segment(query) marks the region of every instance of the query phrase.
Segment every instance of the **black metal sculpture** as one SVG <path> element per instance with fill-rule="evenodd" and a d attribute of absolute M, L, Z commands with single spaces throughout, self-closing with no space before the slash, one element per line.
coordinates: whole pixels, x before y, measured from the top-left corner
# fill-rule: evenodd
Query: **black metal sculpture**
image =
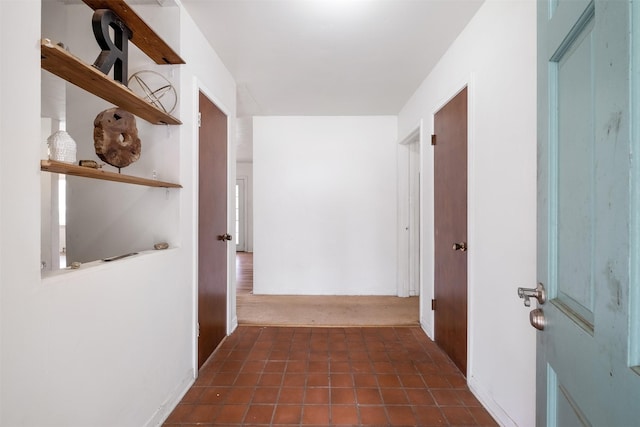
<path fill-rule="evenodd" d="M 94 12 L 92 20 L 93 31 L 96 39 L 102 51 L 96 60 L 93 65 L 105 74 L 108 74 L 112 67 L 114 67 L 114 79 L 126 85 L 128 78 L 127 72 L 128 68 L 128 41 L 132 37 L 132 33 L 121 18 L 110 9 L 99 9 Z M 111 39 L 109 28 L 112 28 L 114 33 L 114 40 Z"/>

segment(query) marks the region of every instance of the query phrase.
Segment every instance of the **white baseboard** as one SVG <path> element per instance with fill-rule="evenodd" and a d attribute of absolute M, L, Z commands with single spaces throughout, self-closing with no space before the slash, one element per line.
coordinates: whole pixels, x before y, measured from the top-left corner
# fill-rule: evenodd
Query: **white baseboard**
<path fill-rule="evenodd" d="M 194 383 L 195 381 L 193 370 L 190 369 L 183 379 L 166 400 L 162 403 L 158 409 L 143 426 L 148 427 L 160 427 L 166 420 L 188 391 Z"/>
<path fill-rule="evenodd" d="M 519 427 L 508 415 L 504 410 L 478 383 L 474 378 L 469 378 L 467 383 L 470 390 L 501 427 L 507 427 Z"/>

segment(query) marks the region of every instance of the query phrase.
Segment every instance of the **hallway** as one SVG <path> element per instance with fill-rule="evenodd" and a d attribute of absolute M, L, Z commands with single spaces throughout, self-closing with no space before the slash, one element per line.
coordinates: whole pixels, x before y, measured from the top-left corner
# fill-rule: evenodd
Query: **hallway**
<path fill-rule="evenodd" d="M 492 426 L 498 425 L 468 389 L 465 378 L 444 353 L 417 326 L 401 327 L 284 327 L 240 325 L 232 335 L 227 337 L 201 369 L 197 380 L 165 422 L 164 426 L 235 426 L 239 425 L 268 426 Z M 251 294 L 253 274 L 251 254 L 237 254 L 238 295 Z"/>

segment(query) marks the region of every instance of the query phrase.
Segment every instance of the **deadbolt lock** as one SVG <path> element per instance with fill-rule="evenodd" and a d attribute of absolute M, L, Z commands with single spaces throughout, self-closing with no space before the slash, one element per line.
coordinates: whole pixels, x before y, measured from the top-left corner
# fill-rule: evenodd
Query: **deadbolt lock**
<path fill-rule="evenodd" d="M 466 252 L 467 250 L 467 243 L 465 242 L 462 242 L 458 243 L 453 243 L 452 248 L 454 250 L 458 250 L 462 252 Z"/>

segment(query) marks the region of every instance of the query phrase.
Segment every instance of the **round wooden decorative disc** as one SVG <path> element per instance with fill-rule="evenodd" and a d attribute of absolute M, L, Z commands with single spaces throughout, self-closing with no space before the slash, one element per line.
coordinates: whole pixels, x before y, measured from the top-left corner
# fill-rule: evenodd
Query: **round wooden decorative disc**
<path fill-rule="evenodd" d="M 130 113 L 120 108 L 110 108 L 98 114 L 94 121 L 94 145 L 95 151 L 100 159 L 113 166 L 120 168 L 125 167 L 136 161 L 140 158 L 141 150 L 141 142 L 138 136 L 138 131 L 136 126 L 135 117 Z"/>

